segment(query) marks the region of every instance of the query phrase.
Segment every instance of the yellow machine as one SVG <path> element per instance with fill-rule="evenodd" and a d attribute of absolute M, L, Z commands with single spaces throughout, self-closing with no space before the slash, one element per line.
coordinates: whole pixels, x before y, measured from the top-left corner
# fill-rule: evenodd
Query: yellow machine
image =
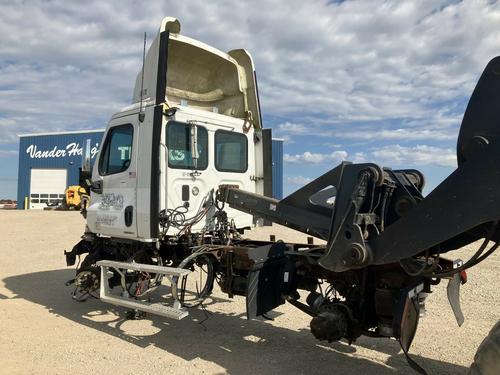
<path fill-rule="evenodd" d="M 73 185 L 68 187 L 65 191 L 65 198 L 62 202 L 63 208 L 68 209 L 79 209 L 86 208 L 88 204 L 90 197 L 85 188 L 81 186 L 77 185 Z"/>

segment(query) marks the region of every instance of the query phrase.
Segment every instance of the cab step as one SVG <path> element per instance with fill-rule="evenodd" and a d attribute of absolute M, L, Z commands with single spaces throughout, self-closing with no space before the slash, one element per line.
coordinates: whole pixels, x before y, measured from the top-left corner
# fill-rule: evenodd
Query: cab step
<path fill-rule="evenodd" d="M 101 267 L 100 299 L 105 302 L 124 307 L 178 320 L 182 319 L 188 315 L 188 311 L 183 308 L 179 299 L 177 283 L 179 279 L 188 275 L 191 271 L 186 269 L 153 265 L 147 264 L 111 261 L 112 260 L 101 260 L 96 263 Z M 171 291 L 174 302 L 172 306 L 157 302 L 153 303 L 137 300 L 129 296 L 125 286 L 125 278 L 126 270 L 138 271 L 164 275 L 171 282 Z M 122 296 L 111 293 L 108 280 L 114 275 L 114 271 L 121 276 Z"/>

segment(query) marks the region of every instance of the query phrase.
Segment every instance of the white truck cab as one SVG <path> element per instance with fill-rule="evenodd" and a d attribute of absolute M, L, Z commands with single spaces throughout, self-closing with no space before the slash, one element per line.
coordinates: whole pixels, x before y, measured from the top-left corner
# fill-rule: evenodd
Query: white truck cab
<path fill-rule="evenodd" d="M 105 132 L 98 159 L 92 170 L 91 202 L 87 210 L 87 224 L 90 231 L 101 236 L 150 242 L 156 241 L 161 234 L 173 235 L 176 228 L 170 228 L 167 233 L 161 233 L 159 213 L 182 207 L 184 218 L 192 217 L 201 210 L 211 191 L 221 185 L 236 185 L 244 190 L 266 195 L 271 191 L 270 170 L 271 132 L 262 128 L 254 64 L 248 52 L 241 49 L 225 53 L 198 41 L 180 35 L 180 22 L 166 16 L 145 58 L 143 68 L 137 76 L 133 97 L 133 104 L 112 116 Z M 254 221 L 252 216 L 235 210 L 227 209 L 228 214 L 237 228 L 250 227 Z M 204 219 L 190 229 L 201 230 L 210 218 L 209 212 Z"/>

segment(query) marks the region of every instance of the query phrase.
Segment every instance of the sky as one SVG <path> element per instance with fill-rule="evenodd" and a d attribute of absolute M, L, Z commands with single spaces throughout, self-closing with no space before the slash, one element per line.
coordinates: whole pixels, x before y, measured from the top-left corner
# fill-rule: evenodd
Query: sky
<path fill-rule="evenodd" d="M 456 168 L 456 141 L 464 110 L 477 80 L 489 60 L 500 53 L 500 4 L 494 1 L 348 1 L 300 0 L 206 1 L 202 0 L 164 1 L 11 1 L 0 0 L 0 198 L 16 198 L 19 134 L 104 128 L 111 115 L 130 103 L 136 75 L 141 67 L 143 33 L 147 32 L 150 44 L 164 16 L 175 16 L 181 21 L 181 33 L 209 44 L 223 51 L 244 47 L 252 54 L 256 67 L 264 126 L 272 128 L 274 136 L 284 139 L 284 191 L 287 195 L 345 160 L 355 162 L 374 162 L 386 167 L 420 169 L 427 177 L 426 193 L 430 191 Z"/>

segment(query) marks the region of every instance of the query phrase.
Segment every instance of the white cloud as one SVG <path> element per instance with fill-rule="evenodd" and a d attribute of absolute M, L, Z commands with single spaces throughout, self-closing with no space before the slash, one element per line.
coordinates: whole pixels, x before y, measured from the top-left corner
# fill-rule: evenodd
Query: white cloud
<path fill-rule="evenodd" d="M 309 128 L 302 124 L 292 123 L 287 121 L 287 122 L 278 125 L 278 131 L 283 132 L 285 132 L 291 135 L 300 135 L 307 134 L 310 132 L 310 128 Z"/>
<path fill-rule="evenodd" d="M 369 126 L 365 125 L 360 125 L 356 126 L 352 125 L 348 127 L 331 124 L 328 129 L 324 123 L 323 126 L 314 126 L 308 127 L 304 125 L 299 125 L 295 128 L 295 124 L 288 123 L 279 125 L 276 134 L 281 137 L 289 140 L 298 139 L 302 136 L 307 135 L 324 138 L 337 139 L 346 139 L 354 141 L 372 141 L 374 142 L 399 140 L 404 141 L 419 141 L 426 140 L 453 141 L 457 139 L 458 133 L 455 128 L 445 127 L 435 127 L 431 128 L 423 126 L 416 120 L 412 120 L 412 125 L 405 128 L 390 128 L 386 125 L 375 123 Z M 335 147 L 334 143 L 331 147 Z"/>
<path fill-rule="evenodd" d="M 301 154 L 292 155 L 288 154 L 284 154 L 284 161 L 290 163 L 305 163 L 312 164 L 333 163 L 339 163 L 347 158 L 347 152 L 342 150 L 343 151 L 335 151 L 329 154 L 314 153 L 307 151 Z"/>
<path fill-rule="evenodd" d="M 282 139 L 285 145 L 286 143 L 287 145 L 295 143 L 294 139 L 289 135 L 287 134 L 274 134 L 273 132 L 273 139 Z"/>
<path fill-rule="evenodd" d="M 413 147 L 405 147 L 398 145 L 391 145 L 371 151 L 370 156 L 380 163 L 384 163 L 388 165 L 403 165 L 410 167 L 413 165 L 419 166 L 432 165 L 447 167 L 456 167 L 456 152 L 452 149 L 446 149 L 424 145 L 417 145 Z"/>
<path fill-rule="evenodd" d="M 365 163 L 366 161 L 366 154 L 363 152 L 356 152 L 352 158 L 352 162 L 355 163 Z"/>
<path fill-rule="evenodd" d="M 350 155 L 345 151 L 336 151 L 330 154 L 314 153 L 307 151 L 301 154 L 292 155 L 284 154 L 284 161 L 289 163 L 322 164 L 330 164 L 334 165 L 346 160 L 356 163 L 365 163 L 370 162 L 379 164 L 390 167 L 395 166 L 413 167 L 418 166 L 426 166 L 430 165 L 446 167 L 456 167 L 456 161 L 455 150 L 450 148 L 443 148 L 426 145 L 419 145 L 406 147 L 395 144 L 377 148 L 372 148 L 364 152 L 356 152 Z"/>
<path fill-rule="evenodd" d="M 286 180 L 287 184 L 296 185 L 304 185 L 312 181 L 312 179 L 307 177 L 302 176 L 298 175 L 300 176 L 290 176 L 286 178 Z"/>
<path fill-rule="evenodd" d="M 357 140 L 371 140 L 375 141 L 388 140 L 403 140 L 407 141 L 426 140 L 432 139 L 433 140 L 456 140 L 458 135 L 455 131 L 435 129 L 437 130 L 429 129 L 420 130 L 416 129 L 407 129 L 399 128 L 390 130 L 386 129 L 376 130 L 368 130 L 368 129 L 353 131 L 339 132 L 335 134 L 336 137 Z"/>
<path fill-rule="evenodd" d="M 388 126 L 379 136 L 394 140 L 404 139 L 423 140 L 428 138 L 450 140 L 456 135 L 464 100 L 469 96 L 480 73 L 487 61 L 498 53 L 500 4 L 486 1 L 451 2 L 447 0 L 399 1 L 349 1 L 334 3 L 318 0 L 265 1 L 239 2 L 224 0 L 218 2 L 194 1 L 173 2 L 90 1 L 78 2 L 33 0 L 4 2 L 0 5 L 0 130 L 3 144 L 17 142 L 16 134 L 34 131 L 72 130 L 93 127 L 102 127 L 113 113 L 129 102 L 135 76 L 140 69 L 143 31 L 147 31 L 150 42 L 163 15 L 177 16 L 181 21 L 183 34 L 199 39 L 225 51 L 243 47 L 251 52 L 255 61 L 264 115 L 287 117 L 279 128 L 283 136 L 307 135 L 310 128 L 322 136 L 334 136 L 340 130 L 345 132 L 345 138 L 354 139 L 360 135 L 355 129 L 340 129 L 342 124 L 362 122 L 369 128 L 376 122 L 398 123 L 395 133 Z"/>

